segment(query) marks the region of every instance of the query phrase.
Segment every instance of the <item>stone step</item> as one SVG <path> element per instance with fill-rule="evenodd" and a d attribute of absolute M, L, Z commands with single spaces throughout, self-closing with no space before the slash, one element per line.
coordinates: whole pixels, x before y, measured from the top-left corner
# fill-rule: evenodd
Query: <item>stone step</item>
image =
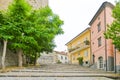
<path fill-rule="evenodd" d="M 0 74 L 0 77 L 105 77 L 112 78 L 116 78 L 120 79 L 120 75 L 114 74 L 109 74 L 99 73 L 95 74 L 97 73 L 41 73 L 31 72 L 33 73 L 26 72 L 18 73 L 14 72 L 10 73 L 12 72 L 5 74 Z"/>
<path fill-rule="evenodd" d="M 86 71 L 82 70 L 78 71 L 80 70 L 74 71 L 70 70 L 72 71 L 68 70 L 70 71 L 64 71 L 66 70 L 62 71 L 52 70 L 29 70 L 25 69 L 27 70 L 13 70 L 10 72 L 38 72 L 43 73 L 41 72 L 48 73 L 110 73 L 112 72 L 108 72 L 100 71 L 101 72 L 95 71 Z"/>

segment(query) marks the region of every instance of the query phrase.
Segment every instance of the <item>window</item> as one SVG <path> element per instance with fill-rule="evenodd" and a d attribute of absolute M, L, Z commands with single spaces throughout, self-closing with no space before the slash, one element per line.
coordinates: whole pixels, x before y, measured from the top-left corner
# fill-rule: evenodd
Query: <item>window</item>
<path fill-rule="evenodd" d="M 65 60 L 67 60 L 67 57 L 65 57 Z"/>
<path fill-rule="evenodd" d="M 95 31 L 92 31 L 92 35 L 94 32 Z"/>
<path fill-rule="evenodd" d="M 87 49 L 84 53 L 84 56 L 87 57 L 88 56 L 88 52 Z"/>
<path fill-rule="evenodd" d="M 88 61 L 85 61 L 86 64 L 88 64 Z"/>
<path fill-rule="evenodd" d="M 75 57 L 73 57 L 73 60 L 75 60 Z"/>
<path fill-rule="evenodd" d="M 100 20 L 100 17 L 98 17 L 98 20 Z"/>
<path fill-rule="evenodd" d="M 99 68 L 102 69 L 103 67 L 103 57 L 99 57 L 98 62 L 99 60 Z"/>
<path fill-rule="evenodd" d="M 75 60 L 75 57 L 73 55 L 73 60 Z"/>
<path fill-rule="evenodd" d="M 80 44 L 80 40 L 77 44 L 79 45 Z"/>
<path fill-rule="evenodd" d="M 98 32 L 102 31 L 101 30 L 101 23 L 98 23 L 97 28 L 98 26 Z"/>
<path fill-rule="evenodd" d="M 61 56 L 61 61 L 63 58 L 63 56 Z"/>
<path fill-rule="evenodd" d="M 87 36 L 85 39 L 84 37 L 84 41 L 87 41 L 88 40 Z"/>
<path fill-rule="evenodd" d="M 102 45 L 101 38 L 100 36 L 98 39 L 98 47 Z"/>
<path fill-rule="evenodd" d="M 80 56 L 80 52 L 79 51 L 78 56 Z"/>

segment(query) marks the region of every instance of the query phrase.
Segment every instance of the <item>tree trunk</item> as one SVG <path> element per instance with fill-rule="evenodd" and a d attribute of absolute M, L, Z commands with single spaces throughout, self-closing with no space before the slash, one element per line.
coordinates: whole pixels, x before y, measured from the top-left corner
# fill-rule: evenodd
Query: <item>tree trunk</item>
<path fill-rule="evenodd" d="M 18 66 L 21 67 L 22 67 L 22 62 L 23 64 L 22 57 L 22 49 L 19 49 L 18 54 Z"/>
<path fill-rule="evenodd" d="M 5 67 L 5 60 L 6 52 L 7 44 L 7 40 L 3 40 L 4 45 L 3 49 L 2 62 L 2 68 L 4 71 Z"/>
<path fill-rule="evenodd" d="M 34 64 L 35 67 L 36 65 L 37 54 L 35 52 Z"/>

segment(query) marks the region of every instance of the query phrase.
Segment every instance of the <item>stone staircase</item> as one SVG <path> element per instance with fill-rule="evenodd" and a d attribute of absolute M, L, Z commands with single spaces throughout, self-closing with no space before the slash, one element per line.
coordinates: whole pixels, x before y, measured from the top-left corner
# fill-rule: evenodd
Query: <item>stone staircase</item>
<path fill-rule="evenodd" d="M 53 64 L 49 65 L 43 65 L 36 67 L 29 67 L 22 69 L 15 69 L 7 73 L 0 73 L 0 77 L 7 77 L 5 76 L 10 77 L 103 77 L 114 78 L 118 78 L 118 80 L 120 79 L 120 75 L 112 73 L 110 73 L 102 71 L 94 70 L 89 68 L 85 68 L 78 65 L 62 64 Z"/>

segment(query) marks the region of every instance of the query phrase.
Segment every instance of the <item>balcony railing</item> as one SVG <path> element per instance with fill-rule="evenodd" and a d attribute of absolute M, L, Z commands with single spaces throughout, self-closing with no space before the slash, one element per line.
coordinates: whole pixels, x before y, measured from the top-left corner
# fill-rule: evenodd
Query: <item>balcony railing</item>
<path fill-rule="evenodd" d="M 77 45 L 73 48 L 68 49 L 70 53 L 72 53 L 76 51 L 79 51 L 86 48 L 90 47 L 90 41 L 85 41 L 82 43 Z"/>

